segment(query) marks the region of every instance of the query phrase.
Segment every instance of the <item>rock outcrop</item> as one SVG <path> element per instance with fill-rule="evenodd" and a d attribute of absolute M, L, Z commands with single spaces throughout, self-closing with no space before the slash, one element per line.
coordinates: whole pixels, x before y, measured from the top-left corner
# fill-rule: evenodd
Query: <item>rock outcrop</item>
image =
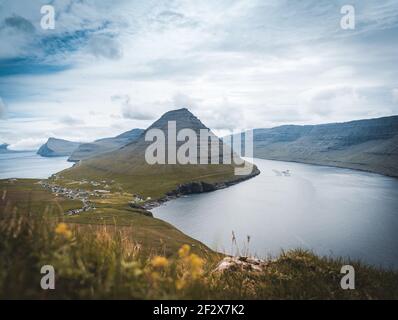
<path fill-rule="evenodd" d="M 217 189 L 217 186 L 214 184 L 204 182 L 200 181 L 201 182 L 194 182 L 182 184 L 177 187 L 177 188 L 174 192 L 177 194 L 185 195 L 199 193 L 208 192 L 213 191 Z M 170 195 L 173 193 L 169 193 Z"/>
<path fill-rule="evenodd" d="M 217 273 L 232 272 L 262 272 L 268 265 L 266 261 L 250 257 L 227 257 L 221 260 L 213 271 Z"/>
<path fill-rule="evenodd" d="M 224 188 L 246 180 L 260 174 L 260 172 L 257 167 L 254 167 L 251 174 L 238 178 L 229 181 L 210 183 L 201 181 L 197 181 L 181 184 L 174 190 L 167 193 L 167 196 L 173 197 L 177 197 L 183 195 L 195 194 L 209 192 Z"/>

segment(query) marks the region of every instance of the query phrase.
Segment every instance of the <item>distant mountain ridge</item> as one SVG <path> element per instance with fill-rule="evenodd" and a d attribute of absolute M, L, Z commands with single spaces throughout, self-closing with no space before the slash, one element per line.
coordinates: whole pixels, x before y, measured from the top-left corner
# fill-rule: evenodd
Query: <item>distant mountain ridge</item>
<path fill-rule="evenodd" d="M 131 143 L 137 140 L 144 131 L 143 129 L 133 129 L 117 136 L 109 138 L 104 138 L 96 140 L 90 143 L 83 143 L 78 146 L 72 153 L 68 159 L 68 161 L 75 162 L 93 157 L 104 153 L 113 151 L 118 149 L 122 147 L 127 144 Z"/>
<path fill-rule="evenodd" d="M 80 144 L 79 142 L 74 142 L 62 139 L 54 138 L 55 137 L 50 137 L 45 144 L 42 145 L 36 153 L 44 157 L 51 157 L 70 156 L 72 153 Z"/>
<path fill-rule="evenodd" d="M 398 116 L 386 117 L 353 121 L 341 123 L 335 123 L 315 125 L 287 125 L 266 129 L 254 129 L 253 133 L 254 141 L 254 157 L 274 160 L 291 161 L 363 170 L 393 176 L 398 176 Z"/>

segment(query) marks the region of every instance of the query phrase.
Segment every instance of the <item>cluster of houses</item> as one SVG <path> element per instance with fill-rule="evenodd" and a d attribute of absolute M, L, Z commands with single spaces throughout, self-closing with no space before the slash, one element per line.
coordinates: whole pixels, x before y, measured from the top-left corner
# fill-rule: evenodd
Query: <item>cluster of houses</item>
<path fill-rule="evenodd" d="M 132 203 L 140 203 L 144 201 L 144 197 L 143 199 L 140 195 L 134 194 L 133 195 L 131 202 Z"/>
<path fill-rule="evenodd" d="M 133 194 L 132 201 L 131 199 L 130 204 L 141 204 L 145 202 L 146 201 L 152 200 L 151 199 L 151 197 L 147 197 L 146 199 L 137 194 Z"/>
<path fill-rule="evenodd" d="M 144 209 L 145 209 L 149 206 L 149 202 L 147 202 L 151 200 L 151 197 L 144 198 L 139 195 L 135 194 L 134 193 L 131 201 L 129 201 L 129 206 L 133 208 Z"/>
<path fill-rule="evenodd" d="M 73 200 L 80 200 L 83 204 L 82 208 L 72 209 L 65 213 L 69 215 L 73 215 L 95 209 L 95 205 L 89 200 L 89 196 L 103 197 L 100 194 L 104 192 L 110 192 L 106 190 L 95 190 L 91 192 L 85 190 L 79 189 L 71 189 L 64 187 L 52 184 L 42 181 L 38 182 L 41 186 L 55 194 L 55 196 L 61 196 Z"/>
<path fill-rule="evenodd" d="M 80 181 L 79 180 L 79 184 L 90 184 L 92 186 L 97 187 L 103 185 L 105 189 L 111 188 L 110 187 L 108 183 L 114 183 L 114 180 L 109 181 L 103 180 L 99 182 L 97 181 L 92 181 L 94 180 L 89 181 L 85 179 L 84 179 Z"/>
<path fill-rule="evenodd" d="M 90 181 L 86 179 L 81 179 L 83 180 L 79 180 L 69 183 L 72 184 L 77 184 L 81 185 L 88 184 L 92 186 L 97 187 L 103 185 L 104 185 L 104 188 L 110 188 L 109 184 L 112 184 L 116 181 L 112 180 L 108 180 L 110 181 L 104 180 L 100 181 L 100 182 L 92 180 Z M 48 179 L 56 181 L 54 180 L 62 179 L 63 177 L 56 174 L 54 174 Z"/>

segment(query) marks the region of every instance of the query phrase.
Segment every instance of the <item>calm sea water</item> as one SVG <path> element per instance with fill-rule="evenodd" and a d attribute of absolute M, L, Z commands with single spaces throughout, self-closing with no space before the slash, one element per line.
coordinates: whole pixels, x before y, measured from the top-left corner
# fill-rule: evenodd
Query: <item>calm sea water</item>
<path fill-rule="evenodd" d="M 253 254 L 263 257 L 277 255 L 281 250 L 300 247 L 311 250 L 319 254 L 348 257 L 361 260 L 377 266 L 398 268 L 398 179 L 352 170 L 285 162 L 254 159 L 261 172 L 260 176 L 228 188 L 209 193 L 188 196 L 171 201 L 153 210 L 154 216 L 169 222 L 187 234 L 201 241 L 214 249 L 226 252 L 236 252 L 236 247 L 231 246 L 232 231 L 234 231 L 241 253 L 248 249 Z M 288 169 L 292 172 L 290 176 L 279 175 L 278 172 Z M 247 236 L 250 236 L 249 248 L 247 248 Z"/>
<path fill-rule="evenodd" d="M 9 178 L 46 178 L 57 172 L 72 166 L 73 163 L 67 162 L 67 157 L 42 157 L 31 151 L 29 152 L 4 153 L 0 153 L 0 179 Z"/>

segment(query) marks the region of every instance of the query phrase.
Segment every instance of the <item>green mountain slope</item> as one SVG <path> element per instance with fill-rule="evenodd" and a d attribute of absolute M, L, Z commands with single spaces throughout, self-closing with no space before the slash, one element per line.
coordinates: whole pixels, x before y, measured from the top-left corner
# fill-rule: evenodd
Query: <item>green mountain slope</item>
<path fill-rule="evenodd" d="M 156 198 L 162 197 L 167 193 L 177 189 L 180 185 L 195 182 L 211 184 L 206 187 L 209 191 L 218 188 L 249 178 L 259 172 L 255 166 L 251 174 L 243 176 L 235 175 L 236 164 L 161 164 L 149 165 L 145 159 L 145 150 L 153 142 L 145 141 L 145 132 L 138 140 L 110 153 L 98 156 L 91 159 L 80 161 L 77 165 L 58 174 L 58 178 L 65 181 L 86 179 L 91 180 L 113 180 L 114 184 L 126 191 Z M 191 128 L 198 136 L 201 129 L 208 129 L 193 114 L 186 109 L 180 109 L 165 113 L 162 117 L 149 127 L 146 132 L 151 129 L 161 129 L 168 136 L 167 123 L 171 121 L 176 121 L 177 132 L 184 128 Z M 220 150 L 224 146 L 220 140 Z M 179 141 L 177 148 L 184 143 Z M 170 152 L 166 147 L 166 153 Z M 211 142 L 208 149 L 212 147 Z M 219 156 L 222 157 L 222 151 Z"/>

